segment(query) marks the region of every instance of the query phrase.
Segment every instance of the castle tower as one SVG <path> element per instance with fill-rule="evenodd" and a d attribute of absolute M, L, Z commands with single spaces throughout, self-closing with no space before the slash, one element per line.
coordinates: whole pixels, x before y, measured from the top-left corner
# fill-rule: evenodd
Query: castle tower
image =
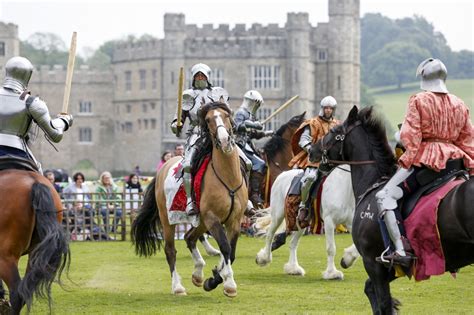
<path fill-rule="evenodd" d="M 308 13 L 288 13 L 286 25 L 287 37 L 287 61 L 285 78 L 286 96 L 289 98 L 298 93 L 299 99 L 289 109 L 284 112 L 286 117 L 282 117 L 282 121 L 286 121 L 295 115 L 300 114 L 305 110 L 308 116 L 314 112 L 313 105 L 313 92 L 311 88 L 313 85 L 313 75 L 312 77 L 313 67 L 310 57 L 311 53 L 310 48 L 310 42 L 311 26 L 309 22 L 309 18 Z"/>
<path fill-rule="evenodd" d="M 20 52 L 19 51 L 20 42 L 18 36 L 18 26 L 14 24 L 10 23 L 6 24 L 7 23 L 0 22 L 0 69 L 3 73 L 3 68 L 5 64 L 10 58 L 14 56 L 18 56 Z"/>
<path fill-rule="evenodd" d="M 338 102 L 338 117 L 342 119 L 345 118 L 348 111 L 354 104 L 359 105 L 360 97 L 360 20 L 359 16 L 360 0 L 329 0 L 328 55 L 328 94 L 334 96 Z"/>

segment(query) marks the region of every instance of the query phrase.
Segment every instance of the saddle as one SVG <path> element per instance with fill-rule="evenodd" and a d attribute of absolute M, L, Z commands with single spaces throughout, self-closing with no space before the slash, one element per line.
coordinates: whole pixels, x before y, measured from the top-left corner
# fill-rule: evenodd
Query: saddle
<path fill-rule="evenodd" d="M 15 169 L 24 170 L 28 171 L 39 172 L 39 170 L 36 164 L 32 161 L 31 160 L 16 156 L 12 155 L 2 155 L 4 156 L 0 156 L 0 170 Z"/>
<path fill-rule="evenodd" d="M 464 167 L 463 159 L 447 160 L 446 168 L 438 172 L 432 170 L 425 167 L 416 174 L 416 180 L 419 187 L 415 192 L 402 200 L 400 206 L 402 218 L 405 219 L 411 214 L 420 198 L 433 192 L 454 178 L 463 177 L 469 178 L 467 172 Z"/>

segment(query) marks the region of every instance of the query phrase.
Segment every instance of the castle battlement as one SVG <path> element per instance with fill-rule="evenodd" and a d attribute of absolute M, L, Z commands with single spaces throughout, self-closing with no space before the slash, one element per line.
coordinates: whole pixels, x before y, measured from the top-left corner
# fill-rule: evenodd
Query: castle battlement
<path fill-rule="evenodd" d="M 8 23 L 0 22 L 0 37 L 3 38 L 18 38 L 18 25 L 12 23 Z"/>
<path fill-rule="evenodd" d="M 195 24 L 190 24 L 186 25 L 185 30 L 186 36 L 187 38 L 206 37 L 220 38 L 233 37 L 262 36 L 285 36 L 285 29 L 281 27 L 276 23 L 272 23 L 265 26 L 259 23 L 254 23 L 247 29 L 245 24 L 236 24 L 232 29 L 229 24 L 220 24 L 216 27 L 212 24 L 203 24 L 203 26 L 199 27 Z"/>
<path fill-rule="evenodd" d="M 66 66 L 60 65 L 48 66 L 50 65 L 41 65 L 35 69 L 31 78 L 31 83 L 37 84 L 46 83 L 60 83 L 64 84 L 66 77 L 66 73 L 67 71 Z M 112 82 L 113 76 L 111 71 L 103 70 L 91 70 L 87 65 L 83 65 L 74 70 L 73 77 L 73 83 L 87 84 L 94 83 L 108 83 Z"/>

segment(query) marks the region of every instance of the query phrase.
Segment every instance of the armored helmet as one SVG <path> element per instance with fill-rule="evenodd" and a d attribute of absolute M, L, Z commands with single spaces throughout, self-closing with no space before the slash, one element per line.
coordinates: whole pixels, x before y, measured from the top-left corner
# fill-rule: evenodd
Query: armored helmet
<path fill-rule="evenodd" d="M 327 96 L 323 98 L 320 103 L 320 107 L 319 116 L 322 117 L 324 116 L 324 109 L 325 107 L 329 107 L 333 108 L 333 113 L 332 115 L 334 116 L 336 110 L 337 104 L 337 102 L 335 98 L 331 96 Z"/>
<path fill-rule="evenodd" d="M 20 93 L 26 90 L 30 79 L 33 72 L 33 66 L 29 60 L 23 57 L 17 56 L 8 60 L 5 66 L 6 73 L 3 85 L 4 88 L 12 89 L 12 90 L 20 92 Z"/>
<path fill-rule="evenodd" d="M 429 58 L 421 62 L 416 71 L 416 77 L 421 76 L 421 81 L 420 85 L 421 89 L 428 91 L 439 93 L 448 93 L 446 86 L 445 81 L 447 77 L 447 69 L 443 62 L 438 59 Z"/>

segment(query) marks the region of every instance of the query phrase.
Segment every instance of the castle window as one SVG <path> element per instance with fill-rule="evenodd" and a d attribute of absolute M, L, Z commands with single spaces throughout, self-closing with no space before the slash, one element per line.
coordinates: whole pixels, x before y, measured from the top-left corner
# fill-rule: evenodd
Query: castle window
<path fill-rule="evenodd" d="M 146 88 L 146 71 L 145 69 L 141 69 L 140 71 L 139 69 L 140 86 L 140 90 L 145 90 Z"/>
<path fill-rule="evenodd" d="M 341 88 L 341 78 L 339 75 L 337 78 L 337 84 L 339 91 Z"/>
<path fill-rule="evenodd" d="M 318 61 L 326 61 L 327 58 L 326 51 L 322 50 L 319 50 L 318 53 Z"/>
<path fill-rule="evenodd" d="M 0 56 L 5 56 L 5 44 L 4 42 L 0 42 Z"/>
<path fill-rule="evenodd" d="M 257 120 L 262 121 L 268 117 L 273 113 L 274 109 L 270 107 L 263 107 L 259 108 L 256 114 Z M 272 118 L 269 122 L 265 124 L 265 128 L 269 130 L 277 130 L 280 126 L 281 122 L 278 119 L 278 114 L 276 117 Z"/>
<path fill-rule="evenodd" d="M 79 104 L 79 113 L 82 114 L 92 114 L 92 102 L 90 101 L 80 101 Z"/>
<path fill-rule="evenodd" d="M 157 120 L 153 118 L 153 119 L 150 120 L 151 124 L 151 129 L 156 129 Z"/>
<path fill-rule="evenodd" d="M 131 71 L 125 71 L 125 90 L 128 91 L 126 92 L 131 91 L 132 87 L 132 80 Z"/>
<path fill-rule="evenodd" d="M 175 80 L 174 76 L 174 72 L 172 70 L 170 74 L 171 84 L 174 84 Z"/>
<path fill-rule="evenodd" d="M 151 102 L 150 105 L 151 110 L 154 110 L 156 106 L 156 103 L 155 102 Z"/>
<path fill-rule="evenodd" d="M 152 89 L 155 90 L 156 90 L 158 85 L 157 82 L 158 82 L 157 79 L 157 71 L 158 70 L 154 69 L 152 71 Z"/>
<path fill-rule="evenodd" d="M 92 129 L 89 127 L 83 127 L 79 128 L 79 142 L 84 143 L 91 143 L 92 141 Z"/>
<path fill-rule="evenodd" d="M 250 69 L 251 84 L 250 85 L 252 89 L 280 89 L 280 65 L 273 66 L 265 65 L 259 65 L 257 66 L 251 66 Z"/>
<path fill-rule="evenodd" d="M 131 113 L 131 107 L 133 107 L 129 104 L 126 104 L 126 113 Z"/>
<path fill-rule="evenodd" d="M 125 125 L 125 132 L 128 133 L 132 133 L 133 129 L 133 125 L 132 122 L 126 122 Z"/>
<path fill-rule="evenodd" d="M 144 124 L 144 129 L 148 129 L 148 119 L 145 119 L 143 120 Z"/>
<path fill-rule="evenodd" d="M 138 129 L 142 129 L 142 120 L 140 119 L 138 119 Z"/>
<path fill-rule="evenodd" d="M 213 85 L 216 86 L 224 88 L 225 87 L 224 78 L 224 73 L 223 69 L 217 68 L 215 69 L 214 69 L 212 77 L 213 79 Z"/>
<path fill-rule="evenodd" d="M 146 113 L 148 108 L 146 103 L 143 103 L 142 106 L 142 110 L 145 114 Z"/>

